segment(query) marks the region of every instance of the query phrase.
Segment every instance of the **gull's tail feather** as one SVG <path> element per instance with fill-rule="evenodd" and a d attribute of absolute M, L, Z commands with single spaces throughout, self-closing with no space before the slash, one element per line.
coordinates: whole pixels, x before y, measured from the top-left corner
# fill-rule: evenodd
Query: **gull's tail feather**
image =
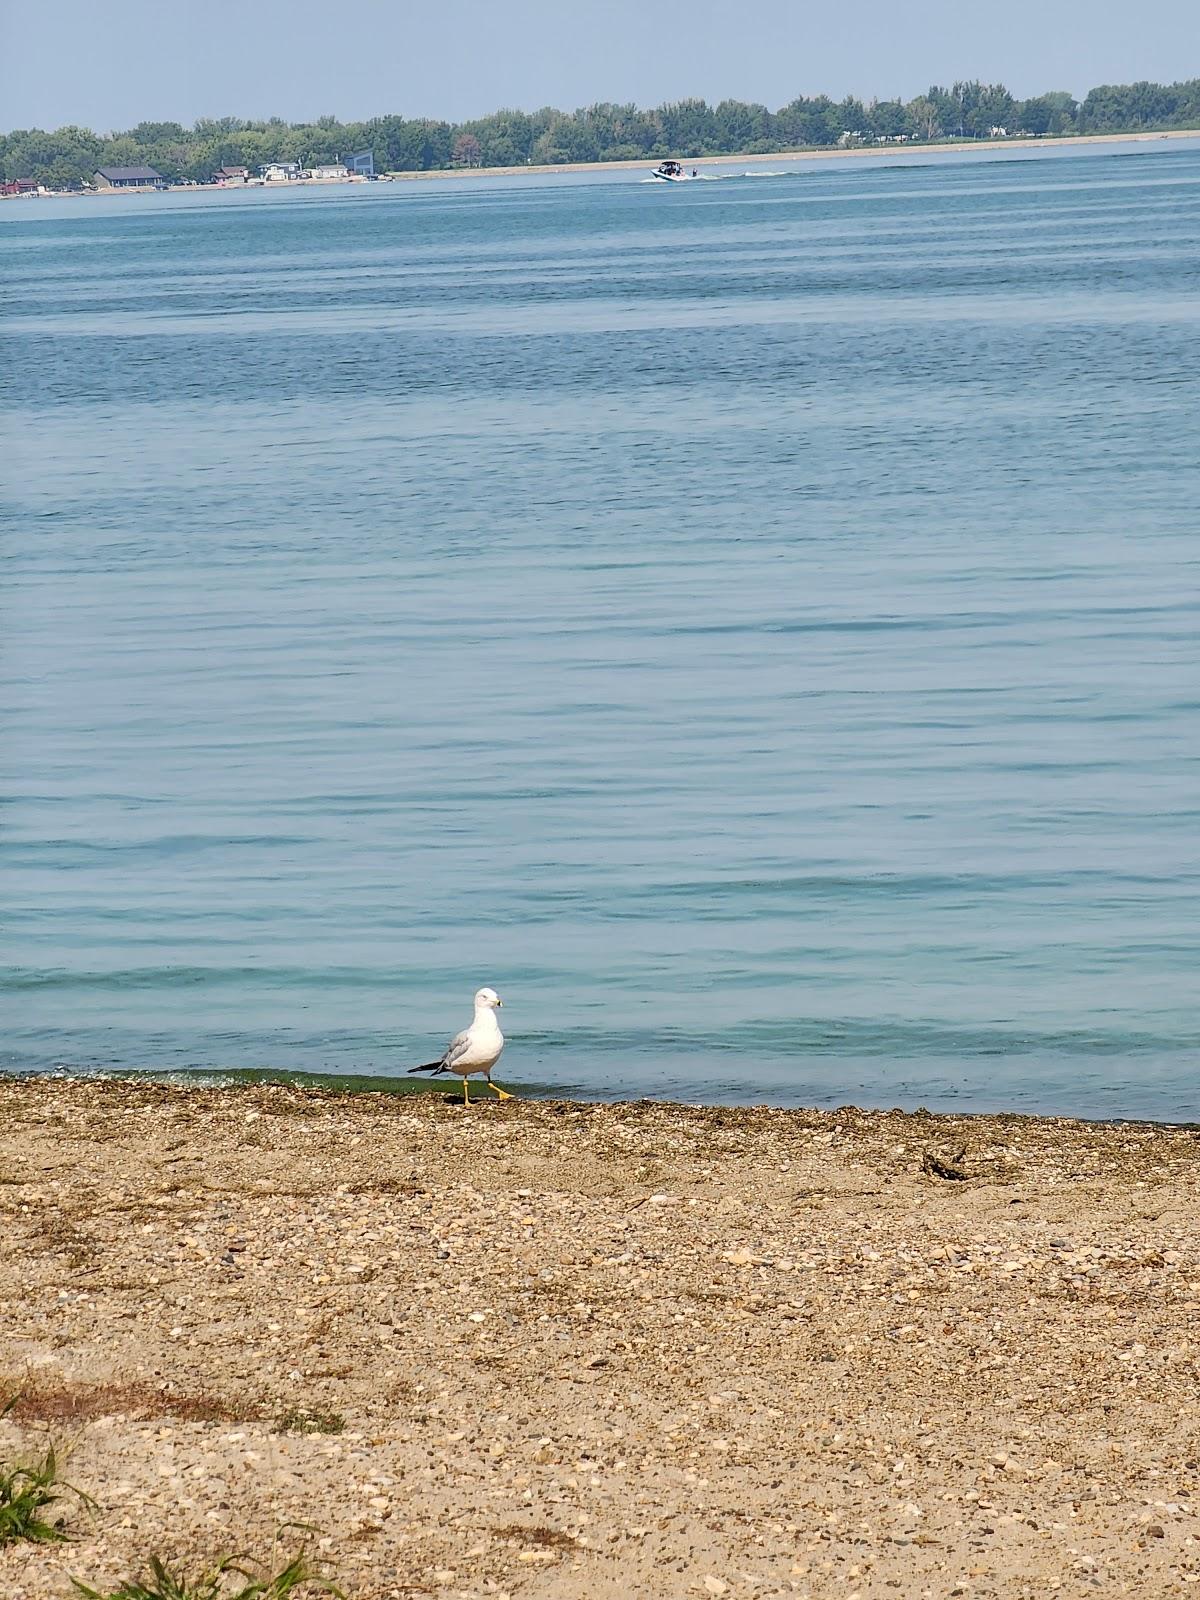
<path fill-rule="evenodd" d="M 435 1074 L 444 1071 L 444 1064 L 442 1059 L 434 1062 L 412 1067 L 408 1069 L 410 1073 L 430 1072 Z"/>

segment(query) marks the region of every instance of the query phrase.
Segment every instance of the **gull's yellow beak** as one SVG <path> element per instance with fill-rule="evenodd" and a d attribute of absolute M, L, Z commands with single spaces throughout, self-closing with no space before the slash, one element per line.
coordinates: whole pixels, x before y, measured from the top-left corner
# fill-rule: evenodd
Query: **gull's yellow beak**
<path fill-rule="evenodd" d="M 498 1008 L 503 1008 L 503 1002 L 498 996 L 497 998 L 496 1004 Z"/>

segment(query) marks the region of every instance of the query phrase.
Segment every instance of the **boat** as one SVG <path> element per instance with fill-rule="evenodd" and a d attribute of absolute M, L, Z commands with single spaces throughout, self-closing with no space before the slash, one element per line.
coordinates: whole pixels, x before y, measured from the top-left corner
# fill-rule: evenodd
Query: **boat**
<path fill-rule="evenodd" d="M 667 182 L 691 181 L 699 176 L 695 169 L 689 174 L 684 171 L 679 162 L 672 160 L 663 160 L 651 175 L 655 179 Z"/>

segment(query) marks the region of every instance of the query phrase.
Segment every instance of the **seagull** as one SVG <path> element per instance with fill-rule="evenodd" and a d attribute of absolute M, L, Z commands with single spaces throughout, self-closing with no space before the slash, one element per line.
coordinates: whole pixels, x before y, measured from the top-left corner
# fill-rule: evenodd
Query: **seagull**
<path fill-rule="evenodd" d="M 474 997 L 474 1017 L 470 1026 L 456 1035 L 440 1060 L 412 1068 L 412 1072 L 428 1072 L 432 1074 L 454 1073 L 462 1076 L 464 1104 L 469 1105 L 468 1078 L 473 1075 L 485 1074 L 487 1085 L 501 1100 L 514 1097 L 491 1081 L 491 1071 L 504 1048 L 504 1040 L 495 1013 L 503 1004 L 496 992 L 488 986 L 477 991 Z"/>

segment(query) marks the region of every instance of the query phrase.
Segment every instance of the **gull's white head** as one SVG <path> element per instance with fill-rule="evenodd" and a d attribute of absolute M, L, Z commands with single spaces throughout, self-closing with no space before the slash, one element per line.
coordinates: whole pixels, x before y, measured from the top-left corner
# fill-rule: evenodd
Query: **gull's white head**
<path fill-rule="evenodd" d="M 501 1008 L 503 1003 L 497 993 L 489 987 L 484 987 L 477 991 L 474 998 L 475 1010 Z"/>

